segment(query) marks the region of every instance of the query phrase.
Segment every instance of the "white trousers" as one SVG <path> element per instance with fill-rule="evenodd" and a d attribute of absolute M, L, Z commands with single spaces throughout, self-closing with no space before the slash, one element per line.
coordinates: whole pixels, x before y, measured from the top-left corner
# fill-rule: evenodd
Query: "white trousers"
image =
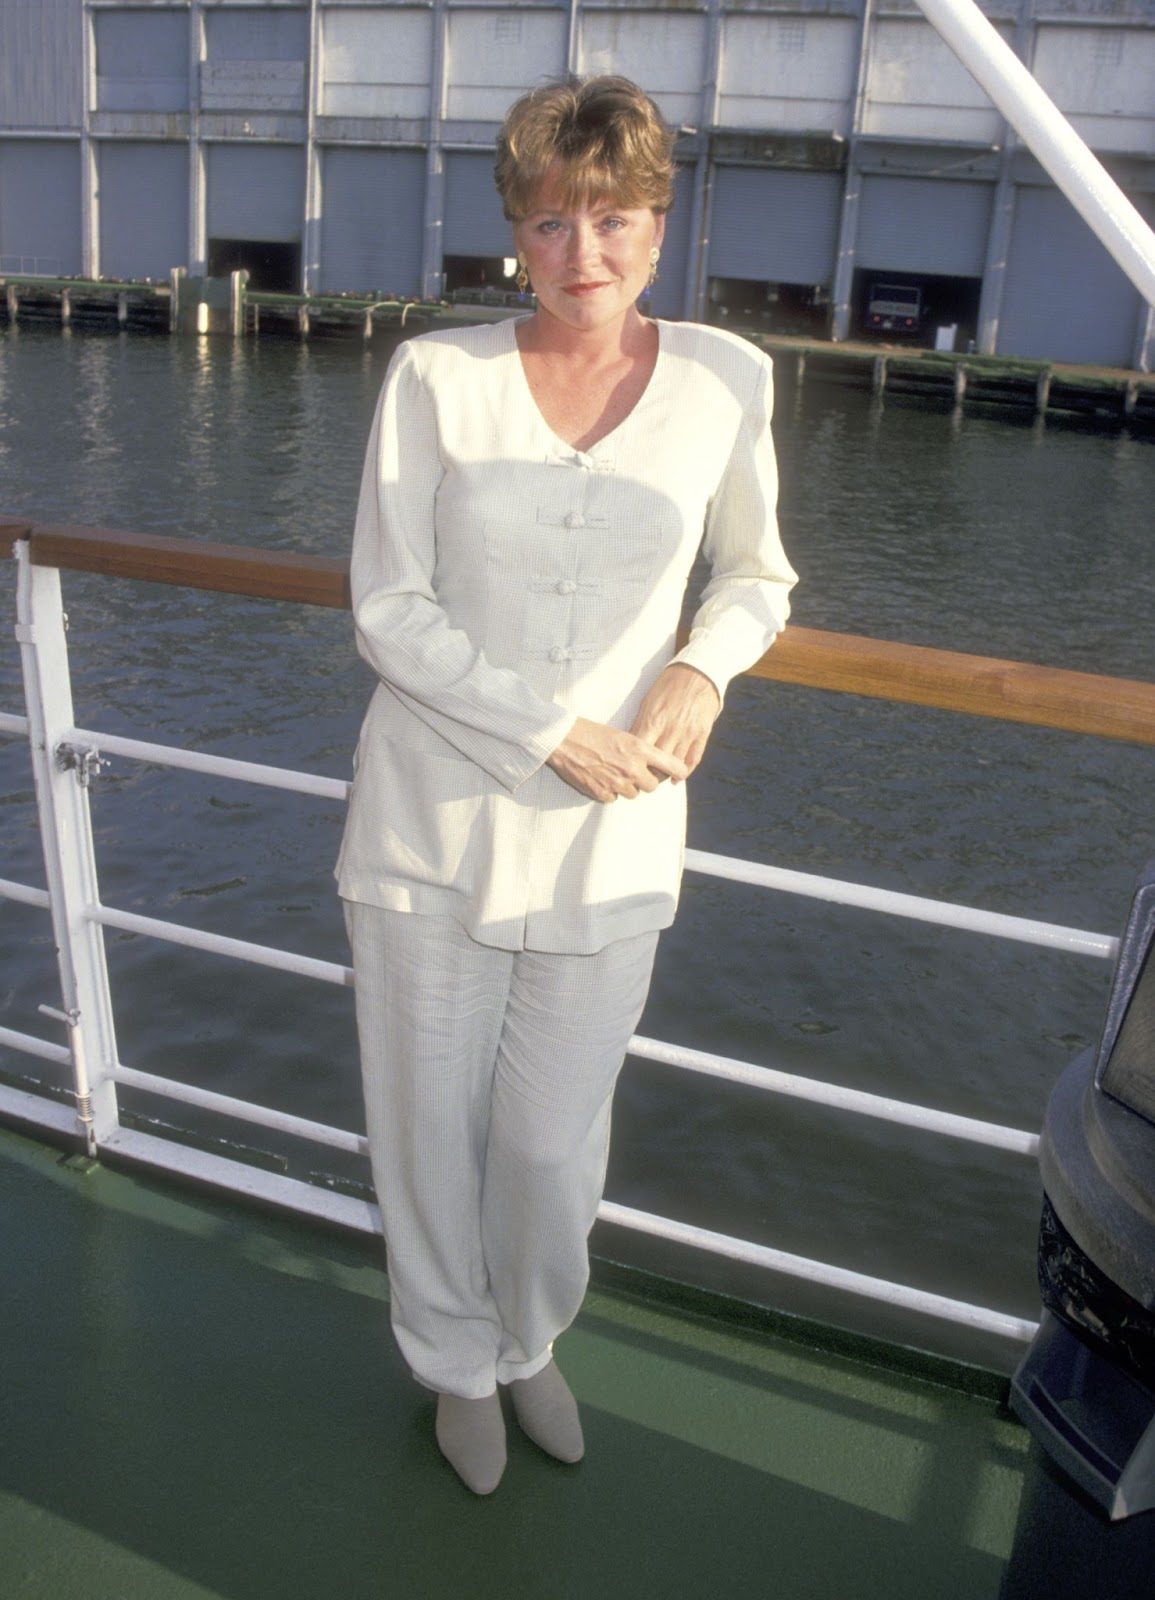
<path fill-rule="evenodd" d="M 654 932 L 615 942 L 592 956 L 492 949 L 471 939 L 451 917 L 393 912 L 347 901 L 346 919 L 354 960 L 357 1017 L 373 1178 L 384 1222 L 394 1333 L 415 1378 L 434 1389 L 468 1398 L 484 1398 L 499 1384 L 531 1376 L 548 1363 L 552 1341 L 576 1316 L 588 1282 L 587 1241 L 604 1185 L 613 1089 L 648 990 L 658 935 Z"/>

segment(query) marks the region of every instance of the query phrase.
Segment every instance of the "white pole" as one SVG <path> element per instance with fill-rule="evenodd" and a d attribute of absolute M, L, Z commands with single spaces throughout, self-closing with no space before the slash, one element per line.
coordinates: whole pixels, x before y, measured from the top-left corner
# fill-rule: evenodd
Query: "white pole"
<path fill-rule="evenodd" d="M 921 10 L 993 101 L 1150 305 L 1155 306 L 1155 234 L 1005 41 L 972 0 L 916 0 Z"/>

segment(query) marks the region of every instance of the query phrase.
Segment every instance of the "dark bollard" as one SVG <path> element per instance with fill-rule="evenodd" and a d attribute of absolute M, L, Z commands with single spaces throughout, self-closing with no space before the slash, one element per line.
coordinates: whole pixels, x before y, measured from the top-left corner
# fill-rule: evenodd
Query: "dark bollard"
<path fill-rule="evenodd" d="M 1048 1104 L 1039 1154 L 1045 1195 L 1040 1235 L 1039 1276 L 1044 1308 L 1040 1329 L 1012 1382 L 1011 1404 L 1034 1438 L 1014 1547 L 1001 1592 L 1001 1600 L 1146 1600 L 1155 1595 L 1155 863 L 1150 863 L 1137 886 L 1118 958 L 1099 1046 L 1075 1060 L 1058 1081 Z"/>

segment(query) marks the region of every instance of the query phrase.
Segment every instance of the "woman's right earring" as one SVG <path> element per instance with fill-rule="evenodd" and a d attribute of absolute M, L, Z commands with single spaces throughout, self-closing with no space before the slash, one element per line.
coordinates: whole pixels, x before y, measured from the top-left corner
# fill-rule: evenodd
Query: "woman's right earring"
<path fill-rule="evenodd" d="M 529 288 L 529 279 L 525 255 L 518 254 L 518 271 L 515 279 L 519 291 L 523 296 Z"/>

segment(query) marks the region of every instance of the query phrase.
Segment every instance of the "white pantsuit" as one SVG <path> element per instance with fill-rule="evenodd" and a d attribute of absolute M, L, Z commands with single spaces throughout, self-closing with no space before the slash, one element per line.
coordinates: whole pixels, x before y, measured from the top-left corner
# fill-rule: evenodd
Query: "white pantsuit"
<path fill-rule="evenodd" d="M 478 944 L 451 918 L 405 914 L 349 903 L 347 915 L 354 960 L 369 1140 L 388 1253 L 392 1325 L 400 1348 L 415 1377 L 432 1389 L 476 1399 L 492 1393 L 496 1384 L 531 1376 L 548 1361 L 552 1340 L 577 1314 L 588 1280 L 587 1240 L 604 1184 L 613 1091 L 627 1042 L 645 1003 L 658 933 L 615 942 L 597 954 L 579 957 L 507 951 Z"/>
<path fill-rule="evenodd" d="M 685 842 L 685 786 L 664 782 L 652 793 L 600 806 L 566 784 L 546 762 L 580 716 L 628 730 L 648 689 L 672 659 L 704 672 L 723 696 L 730 678 L 759 658 L 785 623 L 794 576 L 777 535 L 771 363 L 751 345 L 716 329 L 660 322 L 658 359 L 645 393 L 622 423 L 588 452 L 572 449 L 549 430 L 529 391 L 512 322 L 429 334 L 401 345 L 390 365 L 369 442 L 350 573 L 358 647 L 379 678 L 361 734 L 337 883 L 350 912 L 370 1143 L 388 1244 L 398 1337 L 415 1373 L 433 1387 L 474 1399 L 545 1364 L 550 1342 L 575 1314 L 585 1282 L 585 1240 L 601 1191 L 612 1086 L 644 1000 L 656 935 L 675 915 Z M 686 645 L 677 652 L 675 636 L 689 572 L 700 549 L 711 569 Z"/>

